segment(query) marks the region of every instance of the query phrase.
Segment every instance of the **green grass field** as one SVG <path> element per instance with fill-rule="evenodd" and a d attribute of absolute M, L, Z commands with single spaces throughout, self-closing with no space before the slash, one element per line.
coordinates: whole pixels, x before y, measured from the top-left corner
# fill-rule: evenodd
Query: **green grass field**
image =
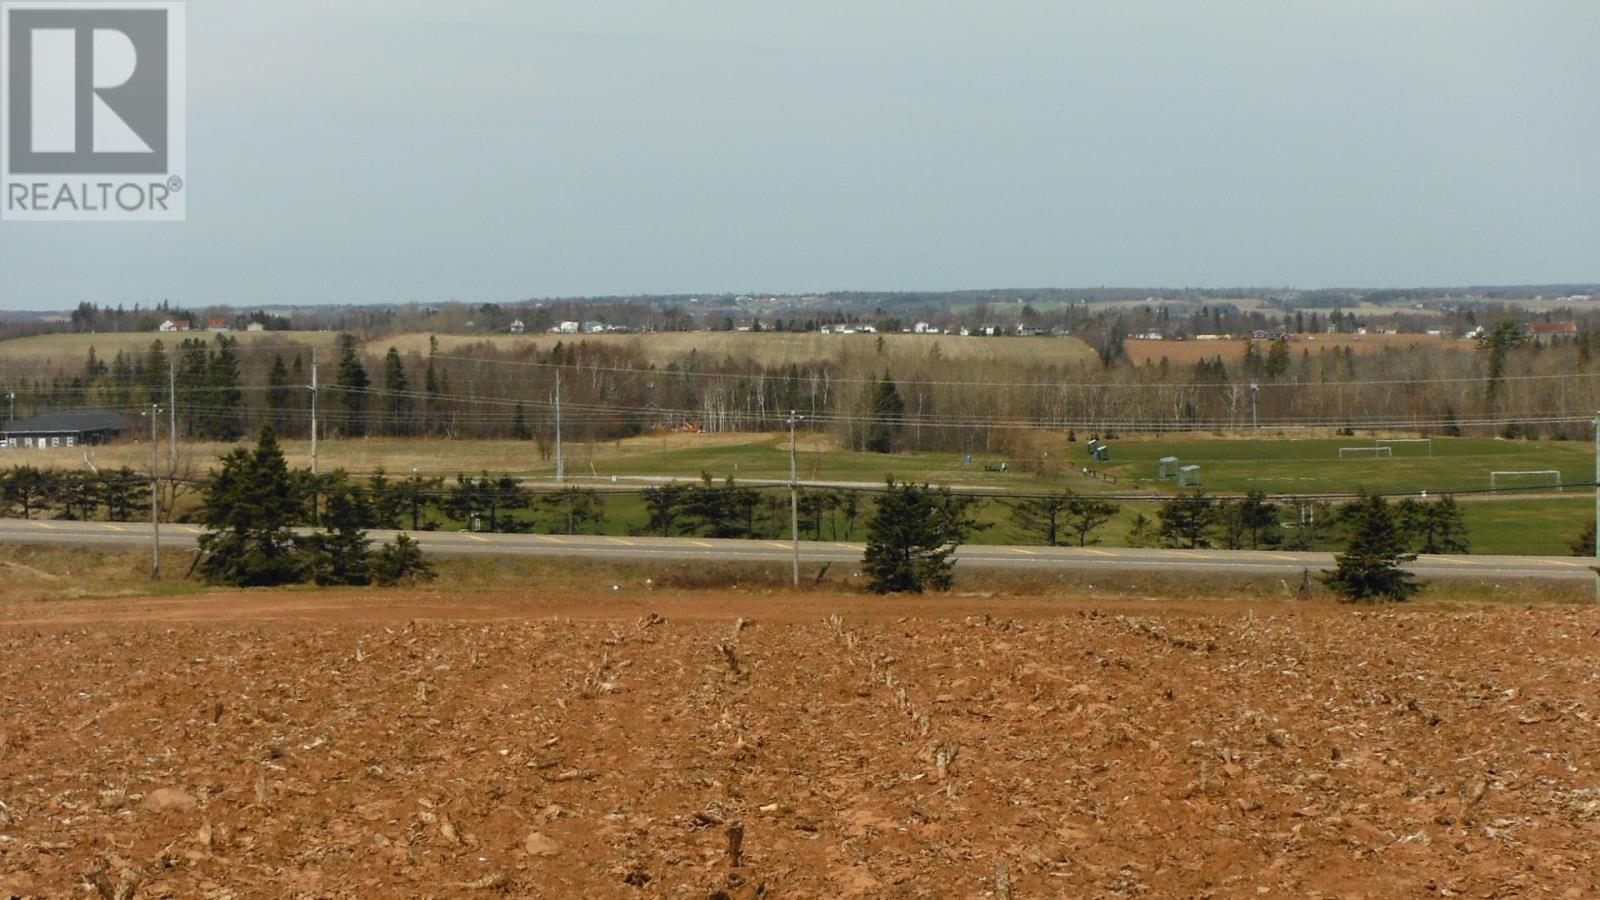
<path fill-rule="evenodd" d="M 1463 503 L 1473 554 L 1499 555 L 1568 556 L 1570 545 L 1594 513 L 1594 501 L 1589 495 L 1547 499 L 1513 499 Z M 648 517 L 642 496 L 636 492 L 604 495 L 605 518 L 597 533 L 616 536 L 632 535 L 645 527 Z M 978 520 L 990 526 L 972 539 L 976 545 L 1029 545 L 1039 540 L 1019 530 L 1011 521 L 1010 507 L 1002 500 L 984 502 L 978 513 Z M 1150 502 L 1124 502 L 1117 517 L 1094 535 L 1102 547 L 1128 546 L 1128 534 L 1138 514 L 1155 519 L 1158 504 Z M 853 533 L 825 531 L 824 539 L 862 541 L 865 521 L 857 523 Z M 553 518 L 552 512 L 516 513 L 516 517 L 549 523 Z M 779 490 L 768 493 L 779 502 L 780 521 L 786 522 L 786 492 Z M 1341 546 L 1335 539 L 1315 549 L 1334 551 Z M 443 522 L 443 528 L 462 528 L 463 522 Z M 772 533 L 779 537 L 787 537 L 786 525 Z M 1280 517 L 1287 523 L 1289 515 Z"/>
<path fill-rule="evenodd" d="M 1054 477 L 1024 471 L 1019 459 L 1007 473 L 986 470 L 1006 458 L 998 453 L 974 454 L 971 466 L 959 452 L 883 455 L 838 450 L 822 437 L 802 438 L 799 466 L 802 481 L 878 485 L 891 474 L 900 479 L 1022 493 L 1072 489 L 1086 494 L 1125 491 L 1176 493 L 1174 482 L 1156 480 L 1159 459 L 1171 455 L 1200 466 L 1207 491 L 1239 494 L 1253 489 L 1280 495 L 1353 492 L 1362 489 L 1391 493 L 1483 491 L 1493 470 L 1556 469 L 1573 485 L 1592 480 L 1593 450 L 1587 443 L 1436 439 L 1431 459 L 1422 446 L 1396 446 L 1394 459 L 1338 460 L 1339 447 L 1371 445 L 1371 439 L 1245 440 L 1185 438 L 1172 440 L 1145 439 L 1113 442 L 1113 461 L 1100 467 L 1119 477 L 1115 483 L 1083 477 L 1085 446 L 1054 436 L 1043 444 L 1063 471 Z M 786 435 L 674 435 L 567 447 L 567 473 L 573 477 L 651 476 L 695 481 L 705 472 L 715 479 L 786 481 L 790 473 Z M 323 442 L 321 466 L 365 474 L 380 466 L 402 477 L 414 467 L 422 474 L 447 477 L 484 471 L 548 477 L 554 474 L 554 463 L 540 460 L 535 443 L 510 441 L 437 441 L 376 440 Z M 1474 553 L 1562 555 L 1593 513 L 1593 492 L 1577 486 L 1569 491 L 1462 497 Z M 636 492 L 608 498 L 604 533 L 621 535 L 644 525 L 643 501 Z M 980 517 L 994 526 L 976 538 L 984 544 L 1028 543 L 1012 526 L 1004 503 L 989 502 Z M 1123 544 L 1136 514 L 1155 517 L 1155 502 L 1124 502 L 1121 514 L 1099 534 L 1108 547 Z M 143 470 L 149 451 L 132 441 L 95 450 L 101 468 L 126 465 Z M 23 462 L 60 468 L 82 468 L 82 451 L 59 451 L 0 457 L 0 466 Z M 192 448 L 202 474 L 227 447 L 201 444 Z M 291 466 L 309 464 L 305 441 L 284 442 Z"/>
<path fill-rule="evenodd" d="M 1437 438 L 1433 441 L 1431 458 L 1424 445 L 1393 445 L 1393 458 L 1360 457 L 1340 459 L 1340 448 L 1374 447 L 1371 437 L 1297 440 L 1218 440 L 1190 439 L 1113 442 L 1111 463 L 1101 467 L 1123 479 L 1148 483 L 1156 481 L 1161 457 L 1176 456 L 1182 465 L 1199 465 L 1206 490 L 1235 494 L 1256 490 L 1271 494 L 1334 493 L 1360 490 L 1390 493 L 1429 491 L 1434 494 L 1488 490 L 1493 471 L 1560 470 L 1563 484 L 1593 483 L 1594 449 L 1586 443 Z M 1549 487 L 1553 478 L 1508 480 L 1501 489 Z"/>

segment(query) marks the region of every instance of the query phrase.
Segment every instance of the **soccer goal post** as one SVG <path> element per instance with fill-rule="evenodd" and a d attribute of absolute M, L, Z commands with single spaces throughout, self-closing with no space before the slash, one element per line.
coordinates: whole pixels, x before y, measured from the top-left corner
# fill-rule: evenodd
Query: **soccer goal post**
<path fill-rule="evenodd" d="M 1352 456 L 1359 457 L 1369 456 L 1374 459 L 1381 458 L 1393 458 L 1393 448 L 1384 446 L 1376 446 L 1374 447 L 1348 447 L 1339 449 L 1339 459 L 1345 459 Z"/>
<path fill-rule="evenodd" d="M 1535 470 L 1531 471 L 1497 471 L 1491 473 L 1491 490 L 1496 491 L 1501 490 L 1502 482 L 1508 480 L 1515 481 L 1521 479 L 1528 479 L 1537 478 L 1542 480 L 1548 478 L 1553 484 L 1557 492 L 1563 492 L 1563 482 L 1561 473 L 1557 470 Z"/>
<path fill-rule="evenodd" d="M 1382 439 L 1375 442 L 1380 448 L 1386 446 L 1392 448 L 1398 445 L 1424 445 L 1429 458 L 1433 457 L 1433 443 L 1432 439 L 1424 438 L 1419 439 Z"/>

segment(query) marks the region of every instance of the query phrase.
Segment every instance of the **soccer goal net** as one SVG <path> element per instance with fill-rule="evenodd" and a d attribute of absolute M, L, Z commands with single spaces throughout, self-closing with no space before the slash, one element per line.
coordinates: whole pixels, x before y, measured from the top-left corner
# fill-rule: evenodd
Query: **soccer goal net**
<path fill-rule="evenodd" d="M 1339 449 L 1339 458 L 1344 459 L 1352 457 L 1363 458 L 1393 458 L 1393 448 L 1385 446 L 1377 446 L 1375 447 L 1348 447 Z"/>
<path fill-rule="evenodd" d="M 1433 439 L 1382 439 L 1375 442 L 1380 448 L 1387 447 L 1391 449 L 1400 448 L 1407 450 L 1409 455 L 1425 453 L 1430 459 L 1433 455 Z"/>
<path fill-rule="evenodd" d="M 1491 490 L 1497 491 L 1507 486 L 1515 487 L 1519 486 L 1523 487 L 1536 486 L 1545 487 L 1553 485 L 1559 493 L 1563 490 L 1562 474 L 1557 470 L 1537 470 L 1533 471 L 1497 471 L 1491 473 Z"/>

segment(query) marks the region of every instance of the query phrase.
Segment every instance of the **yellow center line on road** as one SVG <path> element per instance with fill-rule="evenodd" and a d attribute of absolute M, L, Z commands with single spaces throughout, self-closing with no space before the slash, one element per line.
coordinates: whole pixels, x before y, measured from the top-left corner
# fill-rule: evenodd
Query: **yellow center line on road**
<path fill-rule="evenodd" d="M 1207 559 L 1212 558 L 1207 554 L 1195 551 L 1174 551 L 1174 555 L 1190 558 L 1199 559 Z"/>
<path fill-rule="evenodd" d="M 713 549 L 715 545 L 701 541 L 689 541 L 694 546 L 706 549 Z"/>
<path fill-rule="evenodd" d="M 607 540 L 613 543 L 625 546 L 635 546 L 633 542 L 614 537 L 608 537 Z"/>
<path fill-rule="evenodd" d="M 790 543 L 784 543 L 773 541 L 769 543 L 770 545 L 781 549 L 791 549 L 793 545 Z"/>
<path fill-rule="evenodd" d="M 567 542 L 558 538 L 550 537 L 549 536 L 535 535 L 534 538 L 540 541 L 562 545 L 565 545 Z"/>
<path fill-rule="evenodd" d="M 1550 564 L 1563 567 L 1586 569 L 1591 568 L 1591 564 L 1553 560 L 1549 560 Z"/>
<path fill-rule="evenodd" d="M 1288 554 L 1280 553 L 1272 553 L 1267 555 L 1275 559 L 1284 560 L 1293 562 L 1297 562 L 1300 560 L 1296 557 Z"/>
<path fill-rule="evenodd" d="M 847 550 L 856 551 L 860 551 L 864 550 L 863 545 L 858 545 L 846 543 L 837 543 L 836 541 L 835 546 Z"/>
<path fill-rule="evenodd" d="M 51 525 L 43 522 L 34 521 L 33 524 L 40 528 L 52 530 L 55 528 Z"/>
<path fill-rule="evenodd" d="M 113 531 L 122 532 L 126 530 L 117 525 L 109 523 L 101 523 L 103 528 Z"/>
<path fill-rule="evenodd" d="M 199 534 L 203 533 L 202 529 L 195 527 L 187 526 L 182 529 L 189 533 L 194 534 Z"/>
<path fill-rule="evenodd" d="M 1435 561 L 1442 563 L 1454 565 L 1458 565 L 1475 566 L 1480 564 L 1472 561 L 1450 557 L 1438 557 Z"/>
<path fill-rule="evenodd" d="M 1084 553 L 1097 556 L 1108 557 L 1116 556 L 1115 554 L 1107 551 L 1085 548 L 1080 548 Z"/>
<path fill-rule="evenodd" d="M 1020 548 L 1009 548 L 1010 552 L 1020 555 L 1033 556 L 1037 555 L 1035 552 Z"/>
<path fill-rule="evenodd" d="M 466 535 L 471 540 L 483 543 L 492 543 L 489 539 L 485 538 L 475 535 Z"/>

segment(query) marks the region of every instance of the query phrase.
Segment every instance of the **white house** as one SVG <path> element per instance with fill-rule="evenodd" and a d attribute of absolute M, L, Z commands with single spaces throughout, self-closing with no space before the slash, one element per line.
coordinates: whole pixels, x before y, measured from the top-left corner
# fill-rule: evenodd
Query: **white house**
<path fill-rule="evenodd" d="M 526 326 L 524 322 L 520 319 L 516 319 L 510 324 L 509 329 L 510 333 L 517 334 L 521 334 L 525 332 Z"/>
<path fill-rule="evenodd" d="M 930 323 L 924 322 L 919 322 L 914 325 L 913 332 L 916 334 L 923 334 L 934 333 L 934 330 Z"/>
<path fill-rule="evenodd" d="M 565 321 L 556 326 L 551 329 L 551 333 L 564 334 L 577 334 L 580 329 L 580 323 L 573 321 Z"/>

